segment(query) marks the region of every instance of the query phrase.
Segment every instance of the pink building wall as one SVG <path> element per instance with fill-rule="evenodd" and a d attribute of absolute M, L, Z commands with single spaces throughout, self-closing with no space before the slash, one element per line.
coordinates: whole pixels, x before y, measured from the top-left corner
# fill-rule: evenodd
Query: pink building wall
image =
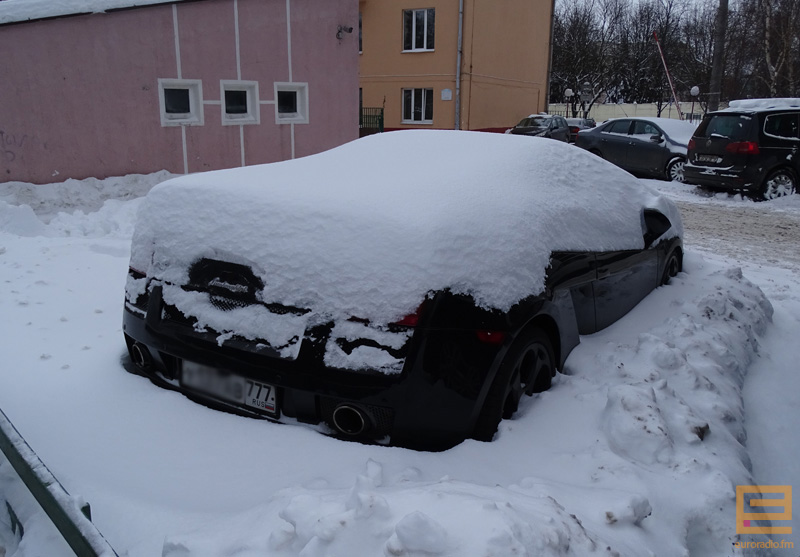
<path fill-rule="evenodd" d="M 338 25 L 358 26 L 358 0 L 203 0 L 137 8 L 103 14 L 82 15 L 0 26 L 0 169 L 0 182 L 14 180 L 38 183 L 56 182 L 68 178 L 101 177 L 166 170 L 182 173 L 277 161 L 319 152 L 358 137 L 358 69 L 357 32 L 336 39 Z M 158 78 L 202 80 L 204 125 L 161 126 Z M 220 80 L 258 81 L 260 124 L 222 125 Z M 307 124 L 276 124 L 274 82 L 304 82 L 308 84 L 309 116 Z"/>

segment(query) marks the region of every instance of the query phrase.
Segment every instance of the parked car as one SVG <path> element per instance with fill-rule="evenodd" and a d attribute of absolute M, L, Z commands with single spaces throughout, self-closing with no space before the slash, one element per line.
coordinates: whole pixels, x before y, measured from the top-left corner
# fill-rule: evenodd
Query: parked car
<path fill-rule="evenodd" d="M 576 145 L 583 148 L 636 175 L 679 181 L 684 181 L 684 169 L 689 141 L 695 129 L 695 124 L 679 120 L 660 118 L 620 118 L 609 120 L 591 130 L 581 131 L 576 137 Z"/>
<path fill-rule="evenodd" d="M 523 395 L 545 390 L 583 334 L 595 332 L 620 319 L 652 290 L 680 271 L 682 263 L 681 218 L 674 204 L 621 170 L 581 150 L 550 140 L 471 132 L 415 130 L 372 135 L 323 153 L 285 162 L 188 175 L 159 184 L 145 198 L 137 217 L 125 294 L 123 329 L 132 364 L 128 368 L 208 406 L 270 420 L 306 423 L 339 438 L 442 450 L 469 437 L 491 441 L 500 421 L 514 414 Z"/>
<path fill-rule="evenodd" d="M 707 114 L 701 122 L 689 144 L 688 151 L 689 158 L 685 170 L 687 182 L 714 189 L 741 192 L 761 200 L 768 200 L 796 192 L 800 171 L 800 99 L 751 99 L 731 102 L 728 109 Z"/>
<path fill-rule="evenodd" d="M 539 114 L 533 114 L 523 119 L 509 132 L 514 135 L 523 135 L 550 138 L 568 142 L 570 137 L 570 129 L 565 118 L 557 115 Z"/>
<path fill-rule="evenodd" d="M 573 143 L 575 142 L 578 132 L 585 129 L 590 129 L 596 127 L 596 123 L 594 119 L 588 118 L 566 118 L 566 120 L 570 130 L 569 142 Z"/>

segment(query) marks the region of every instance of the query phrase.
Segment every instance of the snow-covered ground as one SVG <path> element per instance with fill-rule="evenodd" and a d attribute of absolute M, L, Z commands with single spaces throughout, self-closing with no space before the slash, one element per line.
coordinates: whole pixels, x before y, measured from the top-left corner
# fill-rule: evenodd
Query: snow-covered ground
<path fill-rule="evenodd" d="M 683 273 L 653 293 L 617 324 L 582 340 L 549 391 L 525 400 L 515 419 L 503 422 L 493 443 L 468 441 L 446 452 L 431 453 L 337 441 L 303 426 L 278 425 L 211 410 L 124 372 L 121 309 L 133 220 L 142 193 L 168 174 L 38 186 L 0 184 L 0 355 L 0 407 L 73 497 L 91 503 L 94 522 L 120 555 L 139 556 L 459 556 L 564 555 L 679 556 L 748 554 L 732 544 L 767 539 L 749 535 L 737 537 L 735 485 L 800 485 L 800 439 L 793 427 L 800 410 L 800 291 L 800 195 L 762 205 L 728 195 L 702 196 L 690 185 L 645 181 L 673 198 L 683 211 L 687 251 Z M 69 555 L 68 549 L 27 495 L 7 462 L 0 464 L 0 556 Z M 26 528 L 21 541 L 10 533 L 3 498 L 11 503 Z M 800 523 L 793 534 L 772 537 L 800 544 Z M 797 555 L 797 550 L 775 549 L 774 555 Z"/>

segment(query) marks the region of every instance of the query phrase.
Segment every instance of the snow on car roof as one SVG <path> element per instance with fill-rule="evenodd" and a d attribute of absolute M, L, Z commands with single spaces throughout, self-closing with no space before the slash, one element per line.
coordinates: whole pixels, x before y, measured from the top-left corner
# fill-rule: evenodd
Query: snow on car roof
<path fill-rule="evenodd" d="M 768 109 L 780 109 L 789 108 L 800 109 L 800 98 L 766 98 L 762 99 L 745 99 L 730 101 L 727 111 L 741 111 L 743 110 L 752 111 Z"/>
<path fill-rule="evenodd" d="M 86 13 L 101 13 L 108 10 L 135 7 L 172 2 L 178 2 L 182 0 L 1 0 L 0 5 L 0 24 L 17 22 Z"/>
<path fill-rule="evenodd" d="M 643 248 L 641 213 L 643 206 L 658 207 L 677 224 L 669 234 L 682 234 L 674 205 L 620 169 L 583 150 L 547 139 L 466 131 L 410 130 L 373 135 L 313 156 L 283 162 L 183 176 L 157 185 L 148 195 L 139 213 L 132 246 L 131 266 L 158 278 L 182 285 L 188 280 L 188 267 L 203 256 L 251 265 L 264 282 L 263 300 L 314 309 L 327 315 L 360 317 L 384 323 L 413 312 L 429 292 L 445 289 L 470 294 L 484 307 L 507 309 L 525 296 L 542 292 L 551 250 L 594 251 Z"/>

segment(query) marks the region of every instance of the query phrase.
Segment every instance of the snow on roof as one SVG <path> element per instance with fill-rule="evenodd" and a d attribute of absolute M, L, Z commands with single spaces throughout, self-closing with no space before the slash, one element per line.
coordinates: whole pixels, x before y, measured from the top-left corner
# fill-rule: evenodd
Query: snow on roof
<path fill-rule="evenodd" d="M 748 110 L 781 109 L 788 108 L 800 109 L 800 98 L 765 98 L 761 99 L 744 99 L 731 101 L 727 110 L 735 111 Z"/>
<path fill-rule="evenodd" d="M 249 264 L 265 283 L 264 301 L 310 308 L 332 316 L 357 316 L 384 323 L 412 312 L 429 292 L 445 289 L 470 294 L 483 306 L 507 309 L 522 298 L 542 291 L 551 250 L 635 250 L 643 247 L 641 212 L 644 206 L 657 207 L 676 223 L 671 235 L 682 233 L 675 206 L 622 170 L 581 149 L 548 139 L 464 131 L 411 130 L 372 135 L 320 154 L 290 161 L 189 175 L 161 183 L 150 192 L 140 210 L 132 247 L 131 266 L 159 279 L 182 285 L 188 280 L 188 267 L 200 258 L 209 257 Z"/>
<path fill-rule="evenodd" d="M 167 3 L 179 2 L 183 0 L 1 0 L 0 5 L 0 24 L 4 24 L 18 22 L 87 13 L 101 13 L 109 10 Z"/>

